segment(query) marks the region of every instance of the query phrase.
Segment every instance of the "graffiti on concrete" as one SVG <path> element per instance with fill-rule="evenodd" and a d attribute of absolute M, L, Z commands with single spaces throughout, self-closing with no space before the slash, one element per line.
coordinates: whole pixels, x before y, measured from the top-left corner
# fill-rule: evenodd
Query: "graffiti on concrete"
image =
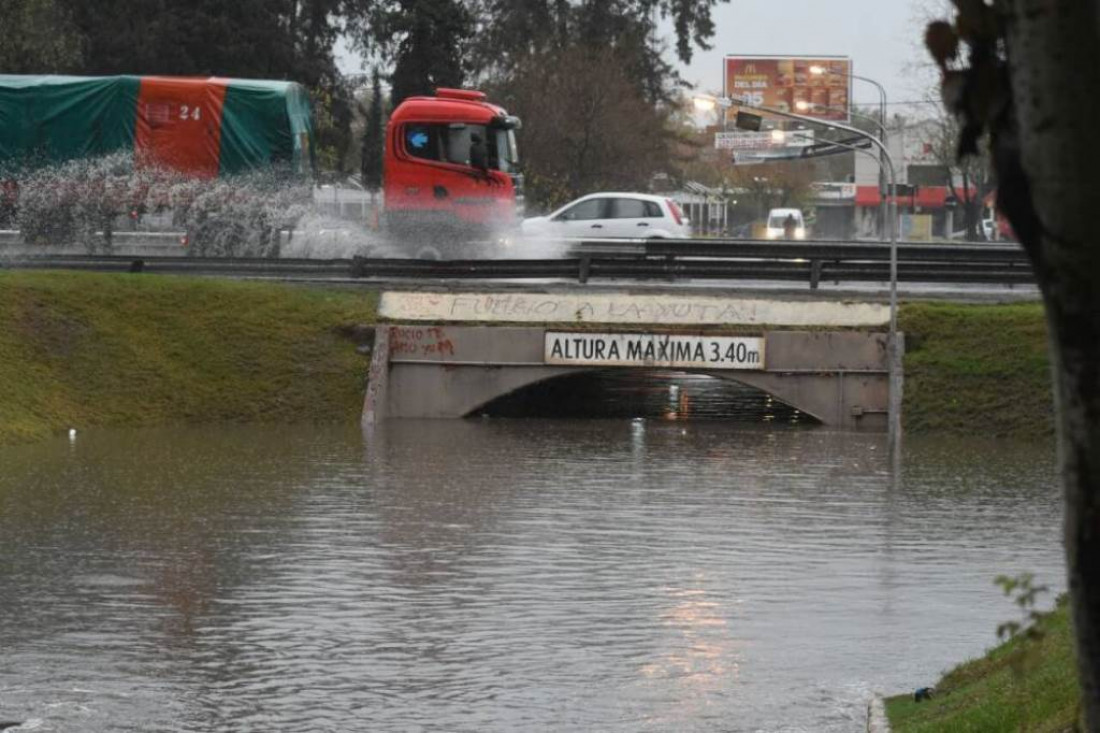
<path fill-rule="evenodd" d="M 437 327 L 395 327 L 390 329 L 390 354 L 396 357 L 403 356 L 453 356 L 455 352 L 455 347 L 453 343 L 447 336 L 443 328 Z"/>
<path fill-rule="evenodd" d="M 885 304 L 757 298 L 728 298 L 700 295 L 648 295 L 623 293 L 570 294 L 538 293 L 453 293 L 385 292 L 379 312 L 386 319 L 405 321 L 527 323 L 594 323 L 641 324 L 870 327 L 885 325 L 889 319 L 889 309 Z"/>

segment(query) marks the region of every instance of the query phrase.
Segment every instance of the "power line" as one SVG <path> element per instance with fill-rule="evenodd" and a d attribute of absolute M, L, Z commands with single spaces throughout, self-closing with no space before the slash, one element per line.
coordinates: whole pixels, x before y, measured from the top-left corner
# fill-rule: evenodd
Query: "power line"
<path fill-rule="evenodd" d="M 906 105 L 930 105 L 941 106 L 942 102 L 934 100 L 908 100 L 887 102 L 887 106 Z M 876 101 L 872 103 L 861 103 L 853 102 L 853 105 L 865 107 L 877 106 L 882 103 Z"/>

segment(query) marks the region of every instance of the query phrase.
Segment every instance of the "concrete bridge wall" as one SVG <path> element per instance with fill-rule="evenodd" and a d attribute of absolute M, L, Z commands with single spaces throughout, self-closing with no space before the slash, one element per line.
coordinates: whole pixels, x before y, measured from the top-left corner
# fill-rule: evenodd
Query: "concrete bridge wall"
<path fill-rule="evenodd" d="M 559 366 L 546 364 L 544 328 L 423 326 L 379 326 L 364 413 L 366 423 L 386 417 L 459 418 L 475 412 L 495 399 L 526 386 L 568 374 L 617 367 Z M 762 333 L 765 343 L 765 361 L 763 370 L 673 369 L 737 381 L 766 391 L 778 399 L 832 426 L 886 430 L 889 399 L 887 334 L 848 331 L 773 331 Z M 649 368 L 665 368 L 660 363 Z"/>

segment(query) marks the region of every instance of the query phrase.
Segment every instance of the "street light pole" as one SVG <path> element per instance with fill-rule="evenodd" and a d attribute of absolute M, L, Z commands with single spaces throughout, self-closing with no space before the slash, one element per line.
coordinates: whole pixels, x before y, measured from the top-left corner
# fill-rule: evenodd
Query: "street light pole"
<path fill-rule="evenodd" d="M 884 144 L 888 144 L 887 117 L 887 96 L 885 88 L 878 82 L 867 77 L 851 74 L 849 74 L 850 78 L 862 81 L 871 84 L 878 90 L 880 98 L 880 112 L 881 128 L 883 131 L 882 140 Z M 892 229 L 896 228 L 898 224 L 896 217 L 896 199 L 895 202 L 895 216 L 891 217 L 888 223 Z M 882 210 L 885 216 L 889 216 L 889 205 L 884 201 L 882 205 Z M 891 191 L 896 195 L 896 188 L 892 187 Z M 880 165 L 880 182 L 881 184 L 881 171 L 882 169 Z M 882 194 L 882 187 L 880 184 L 880 195 Z M 884 225 L 888 224 L 884 220 Z"/>
<path fill-rule="evenodd" d="M 880 97 L 880 116 L 884 130 L 886 128 L 887 118 L 887 108 L 888 104 L 886 90 L 880 83 L 867 77 L 849 74 L 852 79 L 863 81 L 872 85 L 878 90 Z"/>
<path fill-rule="evenodd" d="M 862 81 L 871 84 L 877 89 L 880 99 L 880 117 L 883 129 L 885 130 L 886 124 L 887 106 L 888 106 L 886 90 L 880 83 L 870 78 L 850 73 L 844 74 L 832 71 L 824 66 L 810 66 L 810 73 L 817 76 L 829 74 L 835 76 L 845 76 L 851 79 Z M 885 134 L 882 141 L 886 142 Z"/>
<path fill-rule="evenodd" d="M 823 66 L 815 65 L 809 68 L 810 73 L 817 76 L 826 75 L 839 76 L 861 81 L 872 85 L 877 89 L 880 100 L 879 106 L 882 134 L 882 140 L 884 144 L 888 143 L 887 122 L 887 94 L 885 88 L 878 82 L 870 78 L 850 73 L 842 74 Z M 896 216 L 888 222 L 886 220 L 888 216 L 888 206 L 884 198 L 880 206 L 883 220 L 883 226 L 897 227 Z M 881 197 L 883 185 L 882 172 L 883 168 L 880 164 L 880 175 L 879 188 Z"/>
<path fill-rule="evenodd" d="M 866 148 L 862 148 L 842 141 L 821 140 L 817 138 L 810 138 L 804 135 L 800 135 L 798 131 L 788 131 L 785 135 L 821 146 L 826 145 L 843 148 L 857 153 L 865 155 L 882 168 L 884 177 L 886 174 L 884 163 L 884 159 L 880 156 L 876 156 L 874 152 Z M 777 160 L 787 160 L 782 157 Z"/>
<path fill-rule="evenodd" d="M 845 111 L 853 117 L 865 120 L 876 126 L 880 133 L 880 139 L 885 141 L 887 136 L 887 132 L 884 125 L 873 117 L 846 110 L 842 108 L 805 102 L 800 102 L 796 104 L 796 109 L 805 112 L 816 110 L 833 111 Z M 822 120 L 822 124 L 828 124 L 828 120 Z"/>
<path fill-rule="evenodd" d="M 901 405 L 900 352 L 897 328 L 897 226 L 890 225 L 890 280 L 888 354 L 889 394 L 888 439 L 891 452 L 896 456 L 900 455 L 900 440 L 901 434 L 900 411 Z M 889 177 L 890 191 L 896 193 L 896 171 L 892 157 L 883 141 L 864 131 L 844 124 L 822 120 L 808 116 L 750 104 L 736 99 L 736 106 L 813 125 L 832 127 L 868 140 L 879 150 Z M 726 97 L 712 99 L 717 106 L 730 107 L 735 104 L 735 100 Z M 896 218 L 896 197 L 894 195 L 891 208 L 892 218 Z"/>

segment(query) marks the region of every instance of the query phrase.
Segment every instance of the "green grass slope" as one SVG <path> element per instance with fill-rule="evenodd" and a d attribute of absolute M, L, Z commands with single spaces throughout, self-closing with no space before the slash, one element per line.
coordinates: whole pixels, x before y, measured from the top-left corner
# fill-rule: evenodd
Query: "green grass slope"
<path fill-rule="evenodd" d="M 366 364 L 347 335 L 356 324 L 375 322 L 376 296 L 341 291 L 197 278 L 54 272 L 0 271 L 0 443 L 39 439 L 74 426 L 148 425 L 179 422 L 351 420 L 360 408 Z M 1045 325 L 1040 304 L 985 306 L 917 303 L 902 306 L 900 324 L 907 336 L 904 417 L 907 431 L 1049 437 L 1053 424 Z"/>
<path fill-rule="evenodd" d="M 374 295 L 210 279 L 76 273 L 0 271 L 0 443 L 35 440 L 76 427 L 228 421 L 282 422 L 352 419 L 360 409 L 368 359 L 355 352 L 354 325 L 374 322 L 376 302 Z"/>
<path fill-rule="evenodd" d="M 1058 733 L 1078 730 L 1080 695 L 1068 608 L 1062 605 L 1038 623 L 1036 628 L 1043 634 L 1038 640 L 1026 641 L 1018 637 L 995 648 L 982 658 L 968 662 L 951 671 L 938 683 L 932 700 L 919 703 L 913 702 L 912 694 L 886 699 L 886 710 L 894 733 L 988 733 L 1026 731 L 1033 733 Z"/>
<path fill-rule="evenodd" d="M 907 431 L 1038 438 L 1053 435 L 1054 415 L 1046 325 L 1041 304 L 963 305 L 940 303 L 909 303 L 899 311 L 899 327 L 906 333 L 905 378 L 903 417 Z"/>

